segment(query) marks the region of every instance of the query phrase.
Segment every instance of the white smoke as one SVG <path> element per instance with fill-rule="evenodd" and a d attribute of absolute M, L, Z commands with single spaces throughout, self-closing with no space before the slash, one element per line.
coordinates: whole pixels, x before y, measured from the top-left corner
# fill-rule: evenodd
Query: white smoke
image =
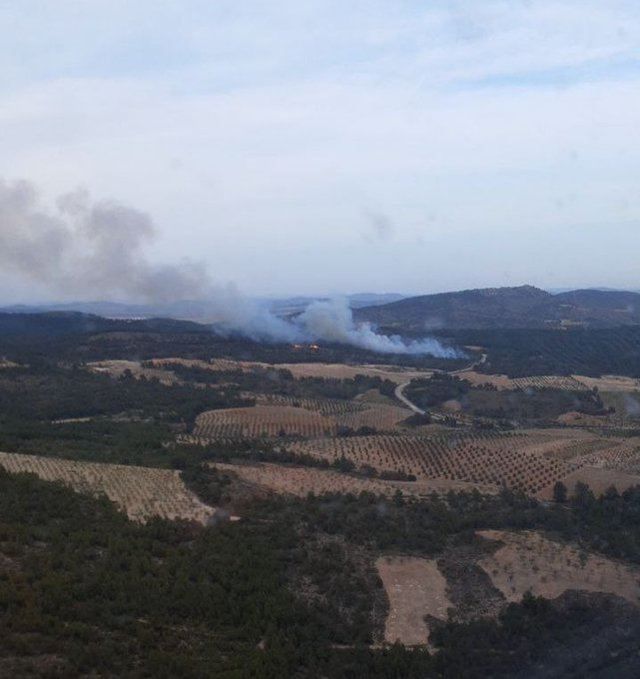
<path fill-rule="evenodd" d="M 369 323 L 356 324 L 353 319 L 352 311 L 345 299 L 335 299 L 330 301 L 320 301 L 313 303 L 298 317 L 297 322 L 310 339 L 347 344 L 380 353 L 401 354 L 424 354 L 442 358 L 457 358 L 462 355 L 456 350 L 445 346 L 433 337 L 407 341 L 398 336 L 389 336 L 376 333 Z"/>
<path fill-rule="evenodd" d="M 54 207 L 43 205 L 36 186 L 26 181 L 10 183 L 0 180 L 0 265 L 3 271 L 46 286 L 51 292 L 78 300 L 98 295 L 103 299 L 111 297 L 165 304 L 187 299 L 200 300 L 199 320 L 211 323 L 216 332 L 227 334 L 235 333 L 260 341 L 292 342 L 319 341 L 343 343 L 380 353 L 409 354 L 427 354 L 438 357 L 455 358 L 462 354 L 430 338 L 405 342 L 399 336 L 378 335 L 368 323 L 356 325 L 346 299 L 312 303 L 297 319 L 287 321 L 276 316 L 264 305 L 247 299 L 233 285 L 215 286 L 210 279 L 203 264 L 190 262 L 167 265 L 155 265 L 146 258 L 146 246 L 156 237 L 156 229 L 149 215 L 114 201 L 92 201 L 87 191 L 80 190 L 61 196 Z"/>

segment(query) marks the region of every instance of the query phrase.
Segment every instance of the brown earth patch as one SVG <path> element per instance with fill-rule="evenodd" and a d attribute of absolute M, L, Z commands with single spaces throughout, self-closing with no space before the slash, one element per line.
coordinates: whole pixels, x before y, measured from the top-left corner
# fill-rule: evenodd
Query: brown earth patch
<path fill-rule="evenodd" d="M 534 531 L 511 532 L 507 531 L 485 530 L 478 533 L 482 537 L 504 543 L 493 554 L 480 560 L 478 564 L 489 576 L 494 584 L 503 594 L 508 601 L 519 601 L 528 590 L 534 595 L 552 599 L 559 596 L 568 590 L 580 590 L 609 593 L 623 598 L 637 606 L 640 602 L 640 569 L 599 555 L 585 552 L 576 546 L 555 542 Z"/>
<path fill-rule="evenodd" d="M 429 637 L 429 628 L 424 616 L 428 616 L 445 621 L 450 603 L 447 597 L 447 581 L 439 570 L 436 561 L 416 557 L 400 556 L 382 556 L 376 562 L 377 569 L 382 580 L 390 603 L 390 609 L 385 625 L 385 642 L 392 644 L 398 641 L 407 646 L 427 645 Z"/>

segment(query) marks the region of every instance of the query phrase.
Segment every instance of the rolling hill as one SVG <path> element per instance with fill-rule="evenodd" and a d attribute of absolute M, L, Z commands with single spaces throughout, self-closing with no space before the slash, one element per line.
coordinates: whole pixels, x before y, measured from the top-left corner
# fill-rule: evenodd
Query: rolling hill
<path fill-rule="evenodd" d="M 611 327 L 640 324 L 640 294 L 626 291 L 578 290 L 555 295 L 531 286 L 490 288 L 412 297 L 379 306 L 362 308 L 355 311 L 356 320 L 370 322 L 383 329 L 401 332 L 416 332 L 444 328 L 460 329 L 471 328 L 560 328 L 575 325 L 590 327 Z"/>

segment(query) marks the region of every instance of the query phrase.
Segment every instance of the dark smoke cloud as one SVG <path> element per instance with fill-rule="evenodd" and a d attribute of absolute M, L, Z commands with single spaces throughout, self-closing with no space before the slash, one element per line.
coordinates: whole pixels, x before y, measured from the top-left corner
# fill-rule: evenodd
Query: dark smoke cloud
<path fill-rule="evenodd" d="M 92 201 L 87 191 L 81 190 L 59 197 L 54 208 L 43 206 L 35 186 L 27 181 L 8 183 L 0 180 L 0 264 L 5 271 L 14 272 L 32 281 L 45 284 L 58 294 L 116 296 L 155 302 L 164 302 L 204 296 L 211 285 L 202 265 L 190 263 L 182 265 L 154 265 L 146 259 L 144 249 L 155 238 L 156 230 L 148 214 L 113 201 Z"/>
<path fill-rule="evenodd" d="M 147 214 L 114 201 L 92 201 L 87 191 L 79 190 L 59 197 L 54 208 L 43 206 L 35 186 L 27 181 L 8 183 L 0 179 L 0 265 L 5 272 L 12 272 L 30 281 L 46 285 L 51 292 L 84 299 L 88 296 L 104 299 L 116 297 L 155 303 L 174 302 L 189 299 L 204 301 L 201 320 L 212 324 L 216 332 L 240 334 L 258 340 L 293 342 L 320 340 L 345 343 L 381 353 L 425 354 L 453 358 L 459 353 L 430 338 L 405 343 L 400 337 L 381 336 L 368 324 L 355 324 L 346 300 L 314 303 L 294 321 L 290 322 L 274 316 L 266 307 L 246 298 L 233 286 L 213 286 L 202 264 L 188 262 L 181 265 L 156 265 L 147 260 L 145 249 L 157 234 L 154 224 Z M 373 223 L 380 237 L 384 237 L 390 227 L 381 219 Z"/>

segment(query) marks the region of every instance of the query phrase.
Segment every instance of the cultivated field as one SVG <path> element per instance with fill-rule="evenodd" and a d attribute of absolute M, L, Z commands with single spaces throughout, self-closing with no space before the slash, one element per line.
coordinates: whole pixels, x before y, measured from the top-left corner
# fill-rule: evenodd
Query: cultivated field
<path fill-rule="evenodd" d="M 597 388 L 600 391 L 623 392 L 640 391 L 640 379 L 622 376 L 611 375 L 607 375 L 597 378 L 576 375 L 574 378 L 583 384 L 589 389 Z"/>
<path fill-rule="evenodd" d="M 203 503 L 185 487 L 177 471 L 130 466 L 94 463 L 20 454 L 0 453 L 0 465 L 12 473 L 26 472 L 33 473 L 46 481 L 60 481 L 77 491 L 96 495 L 104 494 L 133 520 L 144 522 L 155 516 L 168 519 L 184 519 L 205 523 L 215 514 L 215 510 Z"/>
<path fill-rule="evenodd" d="M 268 438 L 283 436 L 298 436 L 308 438 L 335 437 L 339 429 L 347 427 L 356 430 L 362 427 L 369 427 L 384 431 L 394 429 L 410 415 L 410 411 L 393 405 L 366 403 L 333 399 L 311 399 L 276 396 L 258 396 L 258 405 L 252 407 L 221 409 L 204 412 L 198 416 L 191 436 L 182 438 L 195 443 L 216 440 L 230 440 Z"/>
<path fill-rule="evenodd" d="M 358 477 L 332 470 L 308 467 L 267 463 L 244 464 L 210 463 L 211 466 L 221 471 L 233 473 L 246 482 L 280 494 L 302 497 L 306 497 L 309 493 L 320 495 L 327 493 L 358 494 L 365 492 L 391 497 L 399 490 L 403 495 L 420 497 L 435 493 L 444 495 L 450 491 L 469 491 L 474 487 L 469 483 L 441 480 L 429 480 L 414 482 L 391 481 Z"/>
<path fill-rule="evenodd" d="M 602 556 L 583 552 L 577 547 L 558 543 L 548 539 L 539 533 L 530 531 L 518 532 L 496 531 L 490 530 L 478 532 L 481 536 L 504 543 L 496 552 L 480 561 L 479 565 L 491 579 L 493 583 L 504 595 L 508 601 L 520 601 L 523 595 L 528 591 L 537 596 L 555 598 L 567 590 L 582 590 L 615 594 L 636 605 L 640 604 L 640 569 L 631 567 Z"/>
<path fill-rule="evenodd" d="M 487 487 L 495 490 L 501 486 L 519 489 L 531 494 L 535 494 L 571 472 L 576 465 L 538 453 L 528 451 L 520 436 L 485 436 L 473 435 L 445 435 L 426 437 L 398 435 L 350 437 L 319 440 L 297 443 L 290 448 L 296 452 L 304 453 L 333 462 L 343 457 L 355 463 L 357 467 L 368 465 L 380 472 L 400 472 L 413 475 L 418 479 L 443 479 L 468 482 L 483 488 Z"/>
<path fill-rule="evenodd" d="M 302 363 L 298 364 L 276 364 L 271 367 L 278 369 L 288 369 L 296 378 L 309 377 L 318 377 L 328 379 L 351 379 L 358 375 L 365 375 L 389 380 L 399 384 L 413 379 L 430 377 L 434 371 L 421 371 L 413 369 L 403 369 L 396 366 L 374 365 L 357 365 L 314 363 Z"/>
<path fill-rule="evenodd" d="M 347 427 L 356 430 L 362 427 L 368 427 L 383 431 L 393 430 L 403 421 L 413 414 L 410 410 L 396 406 L 381 404 L 368 404 L 368 407 L 358 410 L 346 413 L 335 418 L 336 424 L 342 427 Z"/>
<path fill-rule="evenodd" d="M 161 359 L 153 359 L 147 363 L 160 368 L 177 363 L 190 367 L 197 367 L 213 371 L 229 371 L 238 370 L 249 371 L 257 369 L 289 370 L 295 378 L 314 377 L 329 379 L 351 379 L 358 375 L 364 375 L 386 379 L 399 383 L 416 378 L 426 378 L 432 376 L 432 371 L 423 371 L 395 366 L 362 364 L 356 365 L 320 363 L 287 363 L 271 364 L 262 362 L 240 361 L 229 359 L 212 359 L 208 361 L 174 358 L 165 358 Z"/>
<path fill-rule="evenodd" d="M 424 617 L 428 615 L 443 620 L 447 620 L 447 609 L 452 605 L 447 598 L 447 582 L 439 570 L 435 560 L 403 556 L 382 556 L 375 563 L 389 599 L 390 609 L 385 625 L 385 642 L 392 644 L 398 641 L 407 646 L 427 645 L 429 635 L 429 629 Z"/>
<path fill-rule="evenodd" d="M 325 416 L 339 416 L 363 411 L 370 407 L 369 404 L 350 400 L 339 399 L 305 398 L 272 394 L 261 394 L 256 396 L 248 392 L 245 394 L 247 398 L 255 397 L 258 405 L 271 405 L 295 407 L 317 412 Z"/>
<path fill-rule="evenodd" d="M 317 412 L 290 406 L 258 405 L 254 407 L 224 409 L 208 411 L 198 416 L 193 436 L 204 439 L 232 439 L 277 437 L 282 435 L 312 437 L 335 435 L 337 429 L 334 421 Z"/>
<path fill-rule="evenodd" d="M 469 381 L 473 386 L 480 386 L 486 384 L 490 384 L 494 386 L 499 390 L 524 390 L 529 388 L 538 389 L 550 388 L 563 390 L 576 391 L 585 391 L 592 388 L 581 380 L 590 378 L 582 378 L 575 376 L 560 376 L 556 375 L 524 377 L 518 378 L 510 378 L 506 375 L 484 374 L 472 370 L 455 373 L 461 379 Z"/>

